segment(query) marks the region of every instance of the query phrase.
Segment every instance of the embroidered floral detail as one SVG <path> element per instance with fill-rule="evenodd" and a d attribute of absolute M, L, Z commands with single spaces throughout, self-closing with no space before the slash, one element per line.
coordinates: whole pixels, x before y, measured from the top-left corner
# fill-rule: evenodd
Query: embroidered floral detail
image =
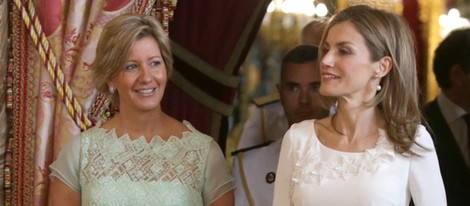
<path fill-rule="evenodd" d="M 339 154 L 337 158 L 333 161 L 322 161 L 320 154 L 320 144 L 321 144 L 317 138 L 312 138 L 308 145 L 312 145 L 308 150 L 298 152 L 298 161 L 296 162 L 293 174 L 293 182 L 299 184 L 317 183 L 321 185 L 331 180 L 340 178 L 345 180 L 364 172 L 374 173 L 379 169 L 381 165 L 388 163 L 394 160 L 395 154 L 393 146 L 388 140 L 384 130 L 379 130 L 379 136 L 377 144 L 375 148 L 368 149 L 362 153 L 345 153 Z"/>

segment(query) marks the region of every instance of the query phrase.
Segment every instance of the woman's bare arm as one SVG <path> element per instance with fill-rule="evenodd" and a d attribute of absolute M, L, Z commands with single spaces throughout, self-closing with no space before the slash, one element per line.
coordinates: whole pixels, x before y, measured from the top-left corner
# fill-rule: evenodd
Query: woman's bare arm
<path fill-rule="evenodd" d="M 50 184 L 51 190 L 50 189 L 51 194 L 50 194 L 52 206 L 65 206 L 63 205 L 72 206 L 80 206 L 80 193 L 72 189 L 67 185 L 59 179 L 52 177 L 51 180 Z"/>
<path fill-rule="evenodd" d="M 234 204 L 234 191 L 232 190 L 227 192 L 212 203 L 208 206 L 233 206 Z"/>

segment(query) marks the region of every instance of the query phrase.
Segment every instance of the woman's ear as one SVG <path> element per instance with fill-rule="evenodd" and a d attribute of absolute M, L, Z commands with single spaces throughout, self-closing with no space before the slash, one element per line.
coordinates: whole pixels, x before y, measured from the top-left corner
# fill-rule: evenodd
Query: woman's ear
<path fill-rule="evenodd" d="M 390 72 L 393 67 L 393 62 L 391 57 L 389 56 L 384 56 L 379 60 L 379 64 L 376 72 L 376 76 L 379 78 L 381 78 L 385 76 Z"/>

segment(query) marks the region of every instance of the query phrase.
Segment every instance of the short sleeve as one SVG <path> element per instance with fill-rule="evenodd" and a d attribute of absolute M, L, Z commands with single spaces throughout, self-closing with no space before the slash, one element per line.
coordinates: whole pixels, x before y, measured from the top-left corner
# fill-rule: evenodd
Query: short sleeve
<path fill-rule="evenodd" d="M 227 192 L 234 189 L 234 181 L 227 166 L 225 159 L 221 150 L 217 143 L 211 140 L 211 143 L 208 154 L 207 164 L 204 175 L 205 181 L 203 192 L 203 196 L 205 205 L 207 205 L 213 202 Z"/>
<path fill-rule="evenodd" d="M 410 165 L 410 173 L 409 180 L 410 190 L 413 201 L 417 206 L 424 205 L 446 205 L 446 196 L 443 182 L 435 149 L 432 139 L 430 135 L 423 126 L 420 126 L 417 132 L 416 142 L 423 147 L 415 146 L 412 147 L 412 151 L 417 153 L 418 155 L 412 157 Z"/>
<path fill-rule="evenodd" d="M 49 167 L 51 171 L 50 177 L 56 177 L 75 191 L 80 192 L 79 177 L 80 167 L 79 163 L 80 161 L 80 156 L 81 134 L 76 136 L 72 137 L 70 141 L 63 147 L 58 157 Z"/>

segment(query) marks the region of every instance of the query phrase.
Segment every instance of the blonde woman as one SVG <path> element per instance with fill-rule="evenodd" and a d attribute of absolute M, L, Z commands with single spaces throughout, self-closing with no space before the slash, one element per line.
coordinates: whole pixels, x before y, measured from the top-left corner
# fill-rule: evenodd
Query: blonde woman
<path fill-rule="evenodd" d="M 96 88 L 101 92 L 110 93 L 119 109 L 118 113 L 106 122 L 90 129 L 73 138 L 62 150 L 58 158 L 51 166 L 51 193 L 53 205 L 186 205 L 233 205 L 233 194 L 234 184 L 227 167 L 222 153 L 216 142 L 210 137 L 199 132 L 188 122 L 179 122 L 163 112 L 160 105 L 173 64 L 169 41 L 158 22 L 153 17 L 124 14 L 110 21 L 105 27 L 97 47 L 97 55 L 91 69 L 95 72 Z"/>

